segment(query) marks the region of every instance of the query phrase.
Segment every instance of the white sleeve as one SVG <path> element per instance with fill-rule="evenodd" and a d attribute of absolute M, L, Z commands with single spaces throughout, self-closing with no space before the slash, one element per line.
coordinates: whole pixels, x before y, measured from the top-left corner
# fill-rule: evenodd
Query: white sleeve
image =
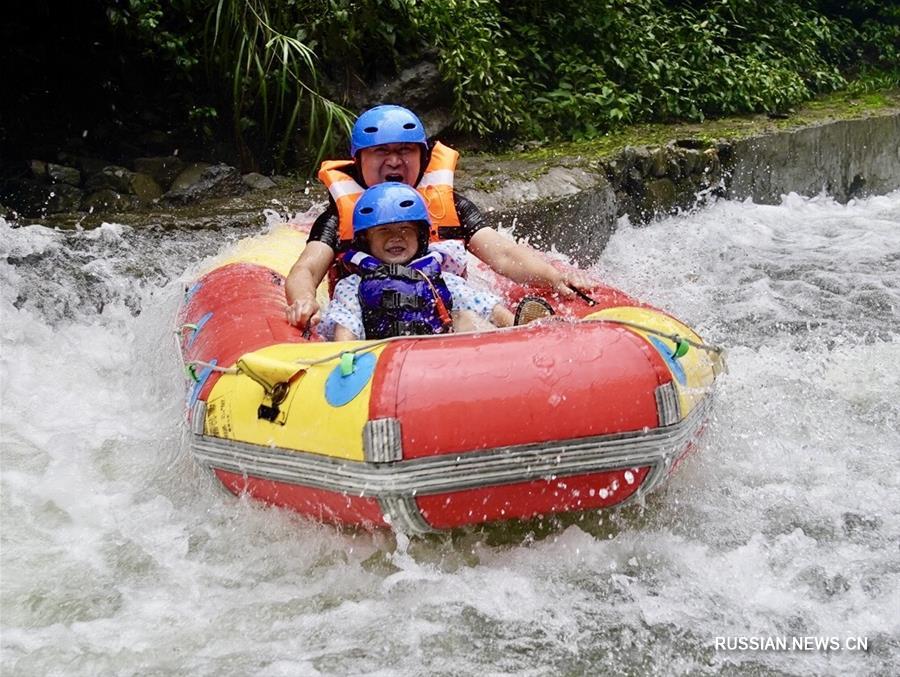
<path fill-rule="evenodd" d="M 325 312 L 322 322 L 319 327 L 319 333 L 330 341 L 334 339 L 335 324 L 340 324 L 361 339 L 365 339 L 365 333 L 361 306 L 358 295 L 358 290 L 361 279 L 358 275 L 350 275 L 336 283 L 333 297 Z"/>
<path fill-rule="evenodd" d="M 468 254 L 466 249 L 462 240 L 446 240 L 429 244 L 429 251 L 437 251 L 442 255 L 443 259 L 441 265 L 443 272 L 465 277 L 468 258 Z"/>
<path fill-rule="evenodd" d="M 453 310 L 468 310 L 478 314 L 481 318 L 489 319 L 494 307 L 501 302 L 500 297 L 490 292 L 476 289 L 464 279 L 451 273 L 442 273 L 443 278 L 451 294 L 453 303 Z"/>

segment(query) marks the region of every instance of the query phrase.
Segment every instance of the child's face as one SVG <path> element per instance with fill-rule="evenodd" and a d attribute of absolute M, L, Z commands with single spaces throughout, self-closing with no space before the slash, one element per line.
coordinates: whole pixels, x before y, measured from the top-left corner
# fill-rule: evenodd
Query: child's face
<path fill-rule="evenodd" d="M 412 260 L 418 248 L 418 226 L 411 222 L 400 222 L 373 227 L 365 231 L 372 255 L 386 263 L 397 263 L 404 264 Z"/>

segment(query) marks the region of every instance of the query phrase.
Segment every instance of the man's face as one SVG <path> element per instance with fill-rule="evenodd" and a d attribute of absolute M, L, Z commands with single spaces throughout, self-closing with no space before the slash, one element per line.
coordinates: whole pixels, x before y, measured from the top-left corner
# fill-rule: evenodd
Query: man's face
<path fill-rule="evenodd" d="M 404 264 L 410 262 L 418 249 L 418 225 L 411 222 L 400 222 L 373 227 L 365 231 L 371 254 L 382 261 L 390 264 L 397 263 Z"/>
<path fill-rule="evenodd" d="M 390 143 L 359 150 L 359 157 L 363 181 L 370 187 L 388 181 L 394 181 L 413 186 L 419 175 L 421 167 L 421 145 L 413 143 Z"/>

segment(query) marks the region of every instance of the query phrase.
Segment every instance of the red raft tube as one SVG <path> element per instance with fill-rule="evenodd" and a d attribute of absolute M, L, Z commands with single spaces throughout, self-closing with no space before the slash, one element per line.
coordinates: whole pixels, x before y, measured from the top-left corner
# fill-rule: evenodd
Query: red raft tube
<path fill-rule="evenodd" d="M 609 508 L 636 499 L 660 485 L 699 438 L 709 414 L 715 380 L 723 365 L 721 352 L 673 317 L 603 285 L 587 290 L 589 297 L 565 303 L 550 298 L 559 314 L 525 326 L 479 333 L 338 343 L 304 338 L 284 318 L 284 278 L 306 241 L 306 230 L 287 224 L 243 243 L 188 288 L 179 316 L 179 342 L 192 382 L 187 398 L 192 454 L 230 490 L 328 522 L 390 528 L 413 535 L 489 522 Z M 513 307 L 520 296 L 533 291 L 490 277 Z"/>

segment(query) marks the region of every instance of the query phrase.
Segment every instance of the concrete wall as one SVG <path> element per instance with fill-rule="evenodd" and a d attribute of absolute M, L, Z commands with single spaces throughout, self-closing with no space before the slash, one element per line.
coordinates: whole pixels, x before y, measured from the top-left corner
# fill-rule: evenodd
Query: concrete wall
<path fill-rule="evenodd" d="M 571 157 L 548 162 L 515 160 L 499 161 L 495 158 L 463 158 L 456 188 L 482 208 L 493 225 L 515 225 L 517 234 L 529 236 L 540 247 L 554 246 L 583 263 L 597 259 L 614 231 L 619 217 L 627 215 L 633 223 L 641 223 L 663 214 L 696 207 L 715 196 L 773 204 L 790 191 L 811 197 L 824 191 L 841 201 L 872 194 L 882 194 L 900 188 L 900 111 L 891 111 L 880 115 L 767 133 L 745 139 L 708 144 L 695 139 L 683 139 L 661 147 L 626 148 L 612 158 Z"/>
<path fill-rule="evenodd" d="M 752 198 L 754 202 L 771 204 L 780 202 L 781 195 L 791 192 L 809 196 L 825 191 L 842 202 L 857 197 L 873 194 L 884 194 L 900 187 L 900 113 L 857 120 L 845 120 L 733 142 L 727 184 L 727 196 L 737 199 Z"/>

